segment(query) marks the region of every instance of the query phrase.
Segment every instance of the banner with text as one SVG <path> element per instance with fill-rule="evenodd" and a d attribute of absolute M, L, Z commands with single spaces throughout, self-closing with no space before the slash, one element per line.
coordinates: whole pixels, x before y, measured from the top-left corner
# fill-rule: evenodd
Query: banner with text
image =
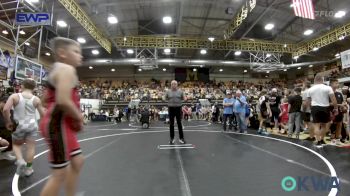
<path fill-rule="evenodd" d="M 188 81 L 196 81 L 209 82 L 209 69 L 207 68 L 175 68 L 175 80 L 183 82 Z"/>

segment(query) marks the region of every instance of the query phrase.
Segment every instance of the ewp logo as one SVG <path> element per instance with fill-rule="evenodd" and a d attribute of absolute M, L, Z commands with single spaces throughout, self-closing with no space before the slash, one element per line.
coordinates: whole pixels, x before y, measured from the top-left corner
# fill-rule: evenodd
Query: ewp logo
<path fill-rule="evenodd" d="M 16 13 L 16 24 L 19 25 L 40 26 L 38 25 L 51 25 L 51 17 L 50 13 L 37 13 L 23 12 L 21 13 Z"/>
<path fill-rule="evenodd" d="M 330 191 L 334 188 L 335 188 L 339 191 L 340 190 L 340 186 L 339 181 L 337 177 L 326 177 L 306 176 L 303 177 L 299 176 L 296 179 L 290 176 L 287 176 L 283 178 L 281 182 L 281 186 L 283 190 L 288 192 L 293 191 L 297 189 L 297 191 Z"/>

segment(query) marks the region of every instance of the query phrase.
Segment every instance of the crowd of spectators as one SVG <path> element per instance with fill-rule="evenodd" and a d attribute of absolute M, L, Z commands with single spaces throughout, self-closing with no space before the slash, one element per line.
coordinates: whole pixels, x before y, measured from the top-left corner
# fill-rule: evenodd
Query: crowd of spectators
<path fill-rule="evenodd" d="M 115 81 L 107 80 L 102 82 L 97 80 L 93 81 L 82 81 L 80 85 L 80 92 L 81 98 L 102 99 L 109 101 L 115 101 L 128 102 L 133 99 L 139 99 L 144 101 L 151 100 L 161 100 L 165 93 L 168 89 L 170 81 L 167 80 L 163 81 L 152 80 L 148 81 Z M 189 82 L 179 83 L 180 88 L 184 91 L 189 100 L 207 99 L 212 100 L 217 100 L 225 98 L 225 91 L 228 89 L 240 89 L 252 92 L 257 92 L 264 88 L 269 88 L 276 87 L 283 88 L 287 86 L 286 81 L 280 80 L 272 80 L 268 82 L 257 82 L 257 83 L 238 81 L 229 81 L 223 82 L 211 81 L 206 83 L 202 82 Z"/>

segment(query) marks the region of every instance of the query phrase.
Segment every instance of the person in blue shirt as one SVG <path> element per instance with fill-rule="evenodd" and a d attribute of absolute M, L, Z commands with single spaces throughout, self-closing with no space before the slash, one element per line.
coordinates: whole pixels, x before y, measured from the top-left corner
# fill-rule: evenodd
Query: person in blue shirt
<path fill-rule="evenodd" d="M 229 120 L 229 129 L 233 130 L 232 129 L 233 114 L 233 108 L 235 101 L 235 100 L 232 96 L 232 92 L 228 91 L 227 92 L 227 99 L 226 97 L 223 101 L 223 109 L 224 107 L 223 114 L 223 131 L 226 131 L 227 121 L 228 118 Z"/>
<path fill-rule="evenodd" d="M 243 93 L 239 90 L 237 90 L 236 93 L 236 100 L 234 104 L 234 109 L 237 122 L 241 133 L 247 133 L 247 129 L 246 114 L 246 110 L 247 104 L 246 97 L 241 94 Z"/>

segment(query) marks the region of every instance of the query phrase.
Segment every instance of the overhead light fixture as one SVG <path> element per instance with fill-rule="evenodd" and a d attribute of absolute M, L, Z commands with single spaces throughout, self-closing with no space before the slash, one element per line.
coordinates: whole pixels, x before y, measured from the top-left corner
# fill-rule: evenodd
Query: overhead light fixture
<path fill-rule="evenodd" d="M 314 47 L 313 50 L 314 51 L 318 51 L 320 49 L 318 47 Z"/>
<path fill-rule="evenodd" d="M 334 17 L 337 18 L 341 18 L 345 16 L 346 14 L 346 12 L 344 11 L 339 11 L 335 13 Z"/>
<path fill-rule="evenodd" d="M 334 55 L 336 56 L 334 57 L 339 57 L 341 55 L 338 53 Z"/>
<path fill-rule="evenodd" d="M 115 24 L 118 23 L 118 19 L 113 15 L 110 15 L 108 18 L 108 22 L 111 24 Z"/>
<path fill-rule="evenodd" d="M 27 46 L 30 46 L 30 43 L 28 42 L 23 43 Z"/>
<path fill-rule="evenodd" d="M 266 71 L 267 74 L 271 73 L 269 72 L 271 71 Z"/>
<path fill-rule="evenodd" d="M 247 70 L 244 70 L 244 73 L 247 73 Z"/>
<path fill-rule="evenodd" d="M 199 52 L 203 55 L 206 54 L 207 54 L 207 50 L 203 49 Z"/>
<path fill-rule="evenodd" d="M 268 53 L 266 55 L 267 58 L 271 57 L 271 55 L 272 54 Z"/>
<path fill-rule="evenodd" d="M 207 39 L 211 42 L 212 42 L 216 39 L 214 37 L 210 37 Z"/>
<path fill-rule="evenodd" d="M 110 70 L 113 72 L 115 72 L 115 69 L 113 68 Z"/>
<path fill-rule="evenodd" d="M 163 68 L 164 73 L 166 70 L 166 68 Z"/>
<path fill-rule="evenodd" d="M 300 67 L 296 68 L 299 70 L 302 68 Z"/>
<path fill-rule="evenodd" d="M 143 70 L 140 68 L 137 70 L 140 72 Z"/>
<path fill-rule="evenodd" d="M 164 16 L 163 19 L 163 23 L 168 24 L 172 23 L 172 18 L 169 16 Z"/>
<path fill-rule="evenodd" d="M 129 54 L 133 54 L 134 52 L 134 50 L 132 49 L 127 49 L 127 53 Z"/>
<path fill-rule="evenodd" d="M 122 39 L 125 41 L 128 39 L 125 37 Z"/>
<path fill-rule="evenodd" d="M 265 30 L 272 30 L 274 28 L 274 24 L 270 23 L 265 25 Z"/>
<path fill-rule="evenodd" d="M 284 48 L 288 47 L 287 46 L 287 44 L 284 44 Z"/>
<path fill-rule="evenodd" d="M 345 36 L 341 36 L 337 39 L 340 40 L 344 40 L 345 38 Z"/>
<path fill-rule="evenodd" d="M 25 31 L 21 30 L 20 31 L 19 33 L 22 35 L 25 35 L 26 34 Z"/>
<path fill-rule="evenodd" d="M 192 70 L 195 72 L 198 70 L 195 68 Z"/>
<path fill-rule="evenodd" d="M 48 52 L 46 52 L 45 54 L 46 56 L 50 56 L 52 55 Z"/>
<path fill-rule="evenodd" d="M 89 66 L 89 69 L 93 69 L 93 67 L 91 66 Z"/>
<path fill-rule="evenodd" d="M 265 78 L 268 78 L 268 75 L 266 75 Z"/>
<path fill-rule="evenodd" d="M 6 35 L 10 33 L 6 30 L 3 30 L 2 33 Z"/>
<path fill-rule="evenodd" d="M 172 49 L 167 48 L 165 49 L 164 50 L 165 55 L 166 54 L 170 54 L 171 50 Z"/>
<path fill-rule="evenodd" d="M 79 43 L 84 44 L 86 43 L 86 39 L 82 37 L 78 37 L 77 40 Z"/>
<path fill-rule="evenodd" d="M 285 72 L 288 70 L 286 69 L 282 70 Z"/>
<path fill-rule="evenodd" d="M 297 60 L 299 57 L 300 56 L 294 56 L 293 59 Z"/>
<path fill-rule="evenodd" d="M 224 70 L 223 69 L 219 69 L 219 72 L 223 72 Z"/>
<path fill-rule="evenodd" d="M 66 22 L 62 20 L 58 20 L 57 23 L 58 26 L 63 28 L 68 26 Z"/>
<path fill-rule="evenodd" d="M 311 35 L 314 31 L 310 29 L 309 29 L 305 31 L 304 32 L 305 37 L 306 36 Z"/>
<path fill-rule="evenodd" d="M 313 66 L 313 64 L 309 65 L 310 68 L 314 67 Z"/>
<path fill-rule="evenodd" d="M 237 56 L 241 55 L 241 51 L 236 51 L 234 54 Z"/>
<path fill-rule="evenodd" d="M 93 50 L 92 51 L 93 56 L 94 55 L 98 55 L 99 53 L 99 51 L 95 49 Z"/>

